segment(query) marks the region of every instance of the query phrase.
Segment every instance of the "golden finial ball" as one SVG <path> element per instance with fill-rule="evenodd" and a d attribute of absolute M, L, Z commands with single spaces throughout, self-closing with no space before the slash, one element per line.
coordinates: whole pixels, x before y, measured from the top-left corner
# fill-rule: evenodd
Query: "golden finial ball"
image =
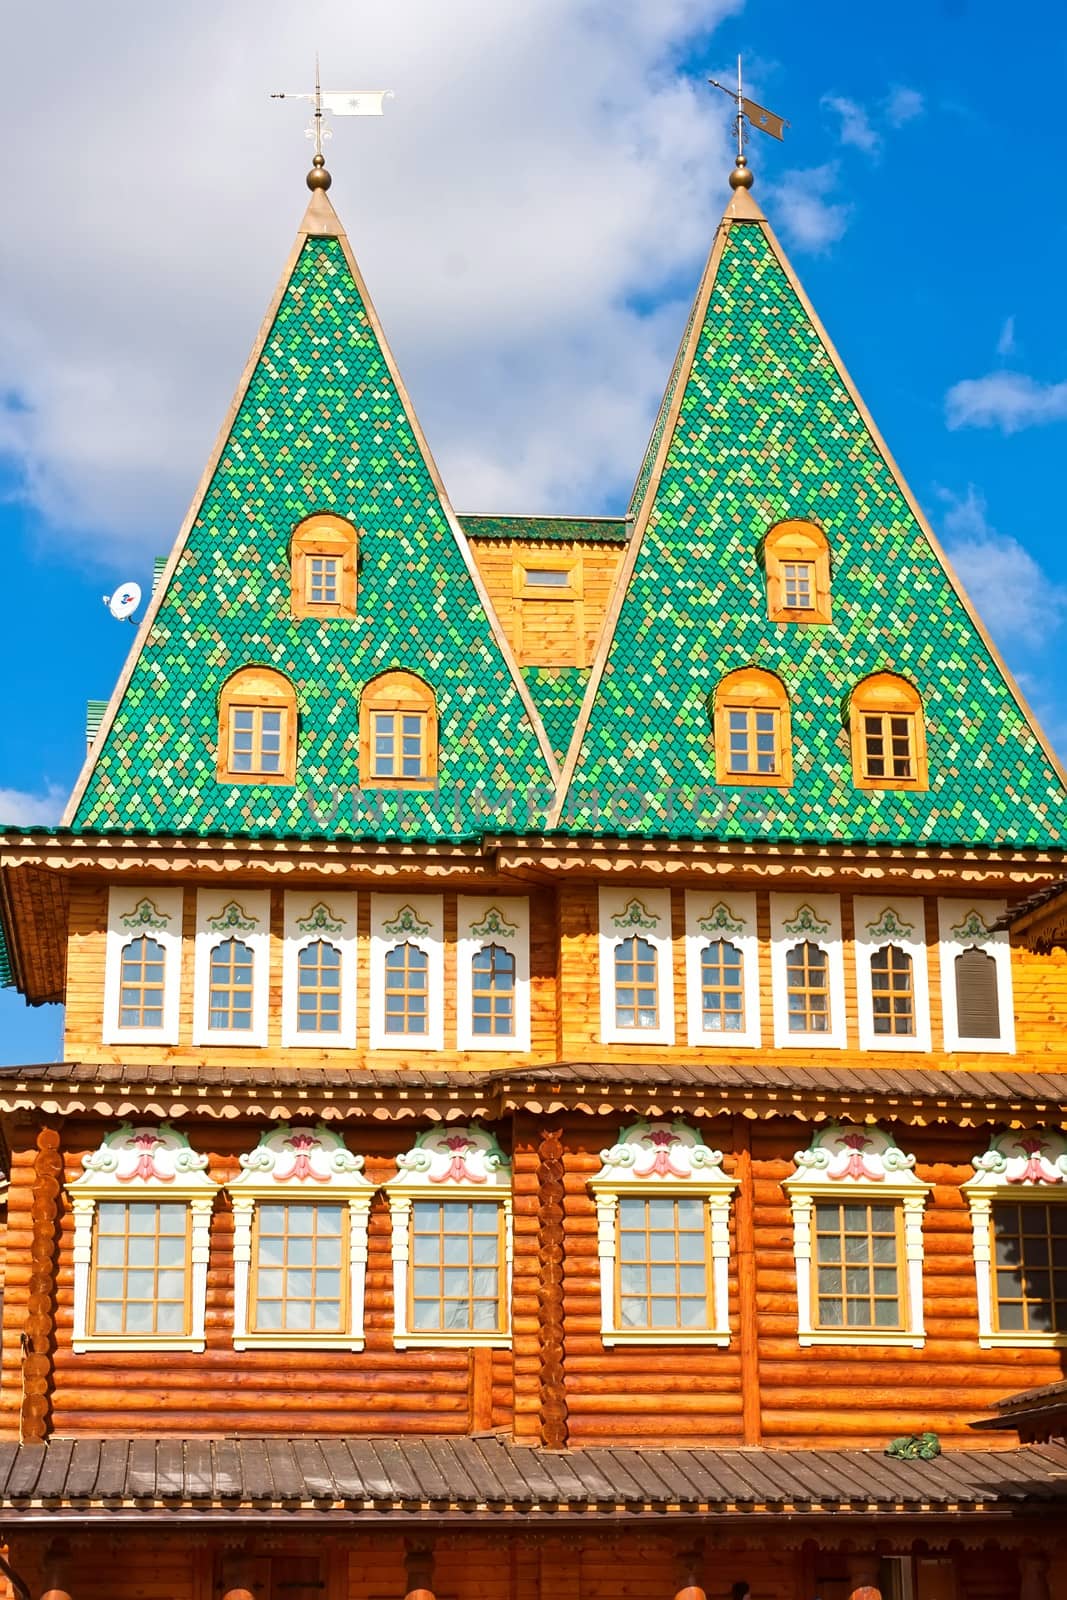
<path fill-rule="evenodd" d="M 327 191 L 331 185 L 333 179 L 325 166 L 325 158 L 320 152 L 313 157 L 312 168 L 307 175 L 306 180 L 308 188 L 313 191 L 318 190 Z"/>
<path fill-rule="evenodd" d="M 751 189 L 754 180 L 752 171 L 748 169 L 747 158 L 740 154 L 736 159 L 735 167 L 728 178 L 731 189 Z"/>

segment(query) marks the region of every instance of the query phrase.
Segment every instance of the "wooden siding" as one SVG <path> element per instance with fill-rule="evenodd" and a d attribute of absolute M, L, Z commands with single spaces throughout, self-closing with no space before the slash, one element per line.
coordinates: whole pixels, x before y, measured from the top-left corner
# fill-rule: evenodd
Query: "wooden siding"
<path fill-rule="evenodd" d="M 505 540 L 473 540 L 470 546 L 494 607 L 521 666 L 587 667 L 592 663 L 599 632 L 625 551 L 625 546 L 574 542 L 528 543 Z M 520 562 L 528 567 L 559 567 L 561 562 L 574 563 L 580 589 L 573 599 L 554 598 L 550 590 L 535 598 L 524 598 L 516 574 L 521 573 Z"/>
<path fill-rule="evenodd" d="M 806 1133 L 795 1121 L 754 1122 L 749 1129 L 750 1156 L 736 1150 L 732 1118 L 708 1118 L 703 1135 L 726 1152 L 726 1169 L 743 1175 L 750 1161 L 753 1269 L 750 1325 L 757 1349 L 744 1352 L 737 1201 L 732 1211 L 729 1347 L 602 1345 L 595 1208 L 587 1184 L 619 1125 L 611 1118 L 573 1115 L 562 1124 L 564 1182 L 563 1385 L 570 1444 L 682 1443 L 720 1446 L 754 1442 L 752 1417 L 765 1445 L 882 1446 L 892 1436 L 932 1428 L 946 1444 L 987 1448 L 988 1441 L 967 1426 L 1007 1393 L 1059 1379 L 1065 1370 L 1063 1351 L 1014 1349 L 979 1350 L 968 1213 L 960 1185 L 971 1173 L 970 1156 L 988 1142 L 988 1128 L 896 1129 L 899 1141 L 918 1156 L 918 1176 L 936 1186 L 924 1219 L 926 1348 L 798 1346 L 791 1217 L 781 1184 Z M 232 1350 L 232 1216 L 224 1194 L 216 1202 L 208 1283 L 207 1352 L 72 1352 L 72 1222 L 64 1203 L 59 1224 L 51 1427 L 60 1436 L 185 1434 L 452 1434 L 502 1427 L 528 1443 L 539 1438 L 542 1402 L 537 1121 L 531 1117 L 499 1132 L 515 1149 L 514 1351 L 394 1350 L 389 1219 L 384 1197 L 372 1209 L 365 1351 Z M 31 1127 L 12 1129 L 8 1286 L 0 1390 L 0 1434 L 17 1439 L 23 1398 L 22 1335 L 41 1308 L 29 1261 L 37 1142 Z M 237 1154 L 255 1146 L 257 1127 L 203 1123 L 185 1128 L 218 1182 L 237 1174 Z M 348 1127 L 348 1145 L 366 1155 L 370 1180 L 379 1184 L 394 1173 L 393 1155 L 409 1144 L 412 1128 L 366 1123 Z M 81 1155 L 97 1146 L 105 1125 L 73 1122 L 63 1130 L 66 1181 L 79 1174 Z"/>

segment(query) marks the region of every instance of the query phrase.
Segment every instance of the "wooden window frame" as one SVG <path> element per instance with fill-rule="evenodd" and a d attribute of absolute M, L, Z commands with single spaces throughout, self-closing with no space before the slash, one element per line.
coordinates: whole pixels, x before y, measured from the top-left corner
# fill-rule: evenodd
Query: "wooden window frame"
<path fill-rule="evenodd" d="M 766 579 L 768 616 L 771 621 L 807 625 L 827 625 L 832 619 L 830 550 L 824 531 L 815 522 L 793 519 L 776 524 L 766 534 L 760 551 Z M 809 607 L 791 607 L 786 604 L 784 571 L 785 564 L 810 564 L 813 569 L 813 605 Z"/>
<path fill-rule="evenodd" d="M 284 897 L 284 935 L 282 965 L 282 1043 L 284 1047 L 334 1052 L 355 1048 L 357 1023 L 357 919 L 358 899 L 355 892 L 330 889 L 286 891 Z M 339 1032 L 313 1033 L 299 1029 L 299 957 L 302 949 L 322 938 L 339 948 L 341 953 L 341 1003 Z"/>
<path fill-rule="evenodd" d="M 928 960 L 925 929 L 925 903 L 921 897 L 899 897 L 890 894 L 882 896 L 857 896 L 853 898 L 854 940 L 859 1041 L 861 1049 L 896 1052 L 929 1052 L 932 1047 Z M 912 1036 L 875 1034 L 873 1023 L 873 990 L 871 960 L 875 952 L 892 942 L 911 957 L 915 1019 L 915 1032 Z"/>
<path fill-rule="evenodd" d="M 104 982 L 102 1039 L 105 1044 L 178 1044 L 180 1036 L 184 898 L 181 888 L 133 887 L 122 886 L 109 887 Z M 144 933 L 161 945 L 164 951 L 163 1015 L 160 1027 L 130 1027 L 121 1022 L 121 999 L 123 954 L 128 944 Z"/>
<path fill-rule="evenodd" d="M 360 701 L 359 740 L 359 758 L 360 786 L 364 789 L 392 789 L 427 790 L 436 787 L 439 761 L 439 731 L 436 701 L 432 687 L 417 675 L 404 671 L 388 671 L 373 679 L 364 687 Z M 379 776 L 374 773 L 375 716 L 380 713 L 399 715 L 417 715 L 422 719 L 423 767 L 419 777 Z"/>
<path fill-rule="evenodd" d="M 457 903 L 457 1049 L 527 1054 L 531 1047 L 530 917 L 529 899 L 523 897 L 498 896 L 459 896 Z M 479 951 L 491 944 L 504 948 L 515 960 L 514 1029 L 512 1036 L 494 1036 L 473 1032 L 473 960 Z"/>
<path fill-rule="evenodd" d="M 198 889 L 197 897 L 193 1009 L 193 1045 L 223 1045 L 229 1049 L 266 1046 L 269 1041 L 270 1019 L 270 891 L 233 886 L 226 889 Z M 238 1031 L 211 1026 L 211 966 L 214 949 L 232 937 L 250 947 L 253 953 L 253 964 L 250 1029 Z"/>
<path fill-rule="evenodd" d="M 358 536 L 354 526 L 341 517 L 328 513 L 318 513 L 302 521 L 294 531 L 290 543 L 291 587 L 291 613 L 294 618 L 356 618 L 357 607 Z M 338 599 L 334 602 L 315 602 L 310 597 L 309 560 L 316 556 L 334 557 L 340 561 Z"/>
<path fill-rule="evenodd" d="M 905 678 L 897 674 L 885 672 L 871 675 L 855 685 L 850 696 L 849 715 L 853 786 L 858 789 L 925 791 L 929 786 L 924 712 L 920 692 Z M 867 733 L 864 718 L 868 716 L 879 716 L 885 726 L 891 718 L 907 718 L 909 727 L 909 745 L 914 776 L 905 779 L 888 774 L 871 776 L 868 772 Z M 891 752 L 883 758 L 892 761 Z"/>
<path fill-rule="evenodd" d="M 600 887 L 598 894 L 598 949 L 600 992 L 600 1025 L 602 1042 L 640 1046 L 673 1044 L 675 1035 L 673 949 L 670 889 Z M 651 1028 L 619 1026 L 616 1016 L 615 951 L 623 940 L 636 934 L 652 945 L 656 953 L 657 1027 Z"/>
<path fill-rule="evenodd" d="M 1008 908 L 1005 899 L 942 899 L 938 901 L 940 971 L 943 1037 L 944 1050 L 952 1052 L 983 1054 L 1013 1054 L 1016 1048 L 1012 981 L 1010 933 L 993 927 Z M 955 957 L 971 946 L 976 946 L 993 957 L 996 965 L 1000 1038 L 972 1038 L 960 1033 L 957 1011 Z"/>
<path fill-rule="evenodd" d="M 896 1334 L 908 1332 L 908 1279 L 905 1240 L 904 1205 L 899 1197 L 881 1197 L 869 1192 L 864 1197 L 855 1194 L 819 1195 L 813 1201 L 811 1216 L 811 1300 L 813 1329 L 819 1332 L 831 1331 Z M 890 1207 L 893 1214 L 892 1236 L 895 1243 L 893 1266 L 897 1282 L 896 1300 L 898 1315 L 894 1324 L 822 1323 L 821 1318 L 819 1272 L 824 1263 L 819 1260 L 820 1235 L 818 1216 L 820 1206 L 836 1206 L 840 1214 L 850 1204 L 868 1212 L 866 1235 L 870 1244 L 875 1236 L 870 1212 L 876 1206 Z M 843 1217 L 837 1235 L 842 1242 L 840 1265 L 843 1280 L 849 1265 L 862 1266 L 872 1274 L 876 1267 L 872 1254 L 864 1263 L 847 1262 L 844 1244 L 845 1235 Z M 846 1315 L 849 1301 L 865 1298 L 873 1302 L 877 1297 L 872 1293 L 865 1297 L 850 1295 L 843 1282 L 841 1294 L 837 1299 Z"/>
<path fill-rule="evenodd" d="M 659 976 L 658 972 L 659 952 L 655 944 L 643 937 L 640 931 L 626 934 L 615 942 L 613 953 L 613 985 L 615 1020 L 616 1029 L 629 1035 L 658 1031 L 660 1025 Z M 631 1011 L 636 1019 L 642 1012 L 649 1009 L 654 1013 L 650 1023 L 639 1022 L 625 1023 L 619 1019 L 620 1011 Z M 651 966 L 652 975 L 651 984 L 643 984 L 638 975 L 642 967 Z M 640 997 L 643 992 L 652 993 L 652 1008 L 641 1005 Z M 624 979 L 626 969 L 632 976 Z"/>
<path fill-rule="evenodd" d="M 1067 1206 L 1067 1136 L 1062 1128 L 1047 1126 L 1007 1129 L 993 1134 L 988 1149 L 972 1158 L 974 1173 L 961 1187 L 969 1206 L 978 1314 L 978 1344 L 981 1349 L 1067 1349 L 1067 1328 L 1060 1331 L 1005 1329 L 999 1327 L 993 1212 L 998 1204 L 1020 1205 L 1032 1202 Z"/>
<path fill-rule="evenodd" d="M 1036 1193 L 1032 1191 L 1007 1196 L 1002 1193 L 992 1200 L 990 1208 L 990 1235 L 993 1324 L 994 1331 L 1001 1336 L 1020 1333 L 1025 1339 L 1037 1332 L 1067 1342 L 1067 1319 L 1062 1327 L 1049 1330 L 1026 1328 L 1017 1330 L 1001 1327 L 1002 1301 L 997 1281 L 998 1269 L 996 1258 L 996 1213 L 999 1207 L 1009 1206 L 1022 1212 L 1029 1208 L 1042 1209 L 1048 1219 L 1058 1209 L 1067 1214 L 1063 1200 L 1053 1193 Z M 1049 1247 L 1049 1274 L 1051 1280 L 1056 1270 L 1051 1260 L 1051 1243 L 1055 1236 L 1048 1225 L 1042 1236 Z M 1041 1303 L 1035 1297 L 1031 1298 L 1024 1290 L 1021 1302 L 1028 1317 L 1030 1306 Z M 1058 1299 L 1053 1293 L 1052 1304 Z"/>
<path fill-rule="evenodd" d="M 795 1171 L 782 1182 L 792 1212 L 797 1301 L 797 1338 L 800 1346 L 853 1345 L 923 1348 L 925 1341 L 923 1301 L 923 1213 L 933 1187 L 914 1175 L 915 1157 L 900 1150 L 890 1134 L 875 1124 L 824 1123 L 812 1136 L 808 1149 L 797 1153 Z M 902 1245 L 898 1248 L 897 1267 L 902 1326 L 893 1329 L 821 1326 L 817 1323 L 815 1208 L 819 1201 L 861 1205 L 899 1203 Z"/>
<path fill-rule="evenodd" d="M 776 1048 L 815 1051 L 845 1048 L 848 1041 L 840 896 L 827 893 L 809 894 L 796 890 L 792 893 L 772 892 L 770 898 L 771 924 L 771 959 L 774 1041 Z M 806 942 L 814 944 L 823 950 L 827 957 L 829 1008 L 829 1028 L 823 1033 L 792 1031 L 789 1025 L 788 953 L 795 945 Z"/>
<path fill-rule="evenodd" d="M 687 1038 L 690 1046 L 715 1047 L 725 1049 L 758 1047 L 762 1041 L 759 960 L 755 893 L 726 890 L 721 892 L 686 890 L 685 895 L 685 949 L 687 1005 Z M 729 1033 L 705 1032 L 703 1024 L 702 956 L 705 948 L 721 936 L 736 945 L 742 953 L 742 989 L 745 1025 L 743 1030 Z"/>
<path fill-rule="evenodd" d="M 88 1337 L 96 1344 L 101 1339 L 120 1339 L 125 1344 L 134 1339 L 153 1343 L 158 1340 L 188 1339 L 192 1321 L 191 1267 L 192 1222 L 188 1205 L 179 1200 L 169 1200 L 163 1193 L 131 1199 L 115 1196 L 97 1202 L 92 1220 L 92 1263 L 87 1328 Z M 156 1258 L 149 1270 L 159 1273 L 158 1250 L 160 1236 L 158 1215 L 165 1208 L 182 1213 L 183 1232 L 166 1236 L 184 1238 L 184 1257 L 182 1266 L 183 1292 L 181 1300 L 165 1302 L 182 1305 L 182 1326 L 179 1333 L 173 1334 L 152 1330 L 132 1332 L 127 1330 L 98 1332 L 96 1324 L 99 1304 L 98 1282 L 101 1266 L 99 1258 L 101 1206 L 114 1206 L 126 1212 L 125 1232 L 121 1235 L 107 1234 L 108 1238 L 123 1237 L 128 1248 L 131 1237 L 147 1237 L 130 1233 L 130 1213 L 135 1205 L 151 1205 L 157 1213 L 157 1222 L 155 1230 Z M 132 1303 L 158 1306 L 159 1300 L 132 1302 L 125 1293 L 120 1301 L 109 1300 L 105 1303 L 122 1305 L 124 1314 Z M 128 1259 L 121 1270 L 126 1274 L 131 1270 Z"/>
<path fill-rule="evenodd" d="M 621 1129 L 616 1144 L 601 1153 L 602 1169 L 588 1182 L 596 1204 L 601 1304 L 601 1337 L 606 1348 L 617 1344 L 729 1346 L 731 1340 L 729 1296 L 730 1206 L 739 1182 L 723 1171 L 723 1152 L 707 1148 L 700 1131 L 681 1119 L 640 1120 Z M 628 1198 L 699 1199 L 704 1209 L 707 1245 L 706 1264 L 709 1309 L 708 1322 L 705 1328 L 663 1328 L 623 1327 L 620 1322 L 618 1293 L 620 1258 L 619 1201 Z"/>
<path fill-rule="evenodd" d="M 582 556 L 580 552 L 564 554 L 546 553 L 516 556 L 513 561 L 513 596 L 517 601 L 581 601 L 584 597 L 584 580 Z M 530 585 L 527 574 L 531 571 L 544 571 L 563 572 L 567 574 L 567 583 L 558 587 Z"/>
<path fill-rule="evenodd" d="M 405 1051 L 415 1055 L 444 1049 L 444 904 L 442 896 L 429 894 L 373 893 L 371 898 L 370 1001 L 370 1046 L 371 1050 Z M 386 956 L 391 949 L 405 943 L 416 945 L 427 957 L 428 1028 L 424 1035 L 388 1033 L 385 1026 Z"/>
<path fill-rule="evenodd" d="M 233 1314 L 233 1348 L 363 1350 L 365 1341 L 365 1302 L 369 1216 L 375 1186 L 362 1176 L 363 1157 L 350 1153 L 341 1135 L 320 1124 L 295 1128 L 283 1123 L 265 1130 L 250 1157 L 242 1157 L 242 1173 L 226 1186 L 233 1206 L 234 1309 Z M 333 1332 L 256 1328 L 254 1323 L 256 1274 L 258 1270 L 257 1208 L 264 1202 L 282 1205 L 339 1205 L 345 1217 L 346 1239 L 341 1253 L 342 1291 L 345 1327 Z"/>
<path fill-rule="evenodd" d="M 295 688 L 281 672 L 262 666 L 248 666 L 235 671 L 223 685 L 218 704 L 218 736 L 217 779 L 224 784 L 242 783 L 292 786 L 296 781 L 298 714 Z M 240 710 L 255 711 L 271 710 L 282 713 L 280 749 L 281 768 L 277 773 L 238 771 L 233 769 L 233 714 Z"/>
<path fill-rule="evenodd" d="M 409 1239 L 411 1262 L 408 1274 L 406 1319 L 413 1338 L 427 1335 L 434 1339 L 449 1331 L 463 1335 L 483 1334 L 493 1339 L 502 1339 L 508 1332 L 508 1309 L 505 1303 L 506 1265 L 508 1218 L 500 1201 L 492 1196 L 480 1196 L 469 1191 L 460 1197 L 451 1192 L 437 1195 L 422 1194 L 412 1200 Z M 415 1303 L 428 1297 L 415 1295 L 414 1274 L 419 1265 L 415 1259 L 417 1241 L 422 1235 L 416 1226 L 415 1213 L 418 1206 L 436 1207 L 440 1213 L 439 1227 L 427 1237 L 440 1238 L 442 1242 L 442 1258 L 438 1268 L 442 1276 L 445 1269 L 443 1239 L 463 1236 L 445 1229 L 445 1208 L 449 1203 L 464 1205 L 468 1211 L 467 1239 L 469 1248 L 467 1262 L 455 1264 L 468 1274 L 468 1281 L 473 1289 L 473 1275 L 476 1270 L 470 1243 L 475 1236 L 471 1224 L 471 1208 L 482 1205 L 495 1211 L 496 1256 L 492 1265 L 497 1277 L 497 1316 L 495 1326 L 484 1328 L 447 1329 L 443 1327 L 424 1328 L 415 1326 Z M 435 1297 L 440 1310 L 446 1302 L 446 1297 L 440 1291 Z M 475 1297 L 471 1292 L 469 1299 L 473 1308 Z M 487 1230 L 484 1236 L 491 1236 Z"/>
<path fill-rule="evenodd" d="M 732 672 L 722 679 L 715 689 L 712 710 L 717 784 L 725 786 L 788 788 L 793 782 L 791 720 L 788 694 L 782 681 L 774 674 L 759 668 L 749 667 Z M 731 711 L 742 711 L 754 716 L 758 713 L 770 713 L 774 715 L 775 770 L 770 773 L 732 771 L 730 765 L 731 753 L 729 715 Z"/>

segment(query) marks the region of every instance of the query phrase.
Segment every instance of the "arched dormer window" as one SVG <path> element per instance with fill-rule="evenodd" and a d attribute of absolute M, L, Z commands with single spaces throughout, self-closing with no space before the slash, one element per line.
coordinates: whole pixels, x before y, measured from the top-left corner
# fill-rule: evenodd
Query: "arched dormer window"
<path fill-rule="evenodd" d="M 790 714 L 788 698 L 784 685 L 773 673 L 750 666 L 731 673 L 719 683 L 714 699 L 714 722 L 717 783 L 734 785 L 790 785 L 792 779 Z"/>
<path fill-rule="evenodd" d="M 220 781 L 283 784 L 295 783 L 297 739 L 297 707 L 294 687 L 281 673 L 260 665 L 237 670 L 224 684 L 219 702 L 218 755 L 217 773 Z"/>
<path fill-rule="evenodd" d="M 825 624 L 831 621 L 830 564 L 828 544 L 824 533 L 814 522 L 792 520 L 776 524 L 767 534 L 761 549 L 766 576 L 769 619 L 776 621 Z"/>
<path fill-rule="evenodd" d="M 360 783 L 364 788 L 431 788 L 436 781 L 438 740 L 436 703 L 432 689 L 419 677 L 403 671 L 391 671 L 374 678 L 364 689 L 360 706 Z"/>
<path fill-rule="evenodd" d="M 293 617 L 354 617 L 356 613 L 357 575 L 357 532 L 350 523 L 333 514 L 316 514 L 302 522 L 293 533 L 290 552 L 292 583 L 291 605 Z"/>
<path fill-rule="evenodd" d="M 850 702 L 850 725 L 854 783 L 857 788 L 926 789 L 928 785 L 924 724 L 921 698 L 912 684 L 896 674 L 880 673 L 864 679 L 853 690 Z"/>

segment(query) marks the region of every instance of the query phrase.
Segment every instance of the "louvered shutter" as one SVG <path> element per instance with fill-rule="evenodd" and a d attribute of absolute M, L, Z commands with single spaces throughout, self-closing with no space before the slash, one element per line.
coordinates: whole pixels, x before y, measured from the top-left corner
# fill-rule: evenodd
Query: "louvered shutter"
<path fill-rule="evenodd" d="M 992 956 L 976 948 L 968 948 L 955 957 L 955 973 L 958 1035 L 965 1039 L 998 1039 L 1001 1033 L 996 961 Z"/>

